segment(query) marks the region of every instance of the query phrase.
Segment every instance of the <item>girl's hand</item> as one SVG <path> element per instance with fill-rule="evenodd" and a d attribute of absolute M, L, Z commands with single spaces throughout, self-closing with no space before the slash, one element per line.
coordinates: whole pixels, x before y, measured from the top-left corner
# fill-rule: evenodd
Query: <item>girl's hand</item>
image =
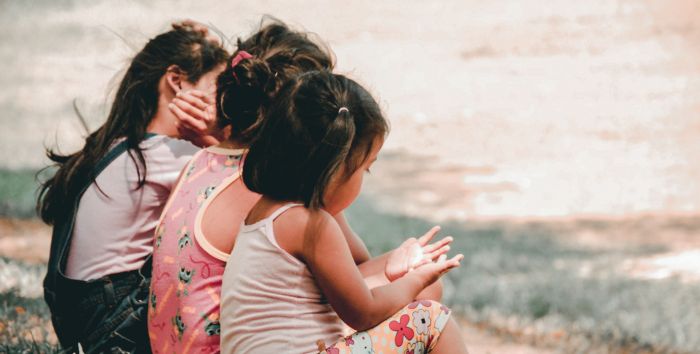
<path fill-rule="evenodd" d="M 178 30 L 187 30 L 199 33 L 203 36 L 209 41 L 221 45 L 221 39 L 217 36 L 210 33 L 208 26 L 202 23 L 195 21 L 191 19 L 184 19 L 184 20 L 173 22 L 171 25 L 173 29 Z"/>
<path fill-rule="evenodd" d="M 447 260 L 447 254 L 443 254 L 438 257 L 437 261 L 424 263 L 414 269 L 412 273 L 421 278 L 424 282 L 424 286 L 427 287 L 436 281 L 444 274 L 452 269 L 460 266 L 460 261 L 464 258 L 463 254 L 459 254 Z"/>
<path fill-rule="evenodd" d="M 390 282 L 395 280 L 403 276 L 411 270 L 429 262 L 433 262 L 450 250 L 449 244 L 454 240 L 449 236 L 429 245 L 429 243 L 440 230 L 440 226 L 435 226 L 418 239 L 414 238 L 409 238 L 400 246 L 391 253 L 386 262 L 385 271 L 385 275 Z"/>
<path fill-rule="evenodd" d="M 176 124 L 178 131 L 182 138 L 189 140 L 200 146 L 206 146 L 218 143 L 222 138 L 213 133 L 216 131 L 216 113 L 213 98 L 201 91 L 197 90 L 191 90 L 189 91 L 180 91 L 170 104 L 169 108 L 176 118 Z"/>

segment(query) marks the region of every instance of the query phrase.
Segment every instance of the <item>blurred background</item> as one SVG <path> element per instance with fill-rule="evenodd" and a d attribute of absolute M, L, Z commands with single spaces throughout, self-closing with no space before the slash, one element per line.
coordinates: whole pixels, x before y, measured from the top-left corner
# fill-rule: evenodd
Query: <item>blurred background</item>
<path fill-rule="evenodd" d="M 0 195 L 0 351 L 54 351 L 55 340 L 40 293 L 51 230 L 37 221 L 33 210 L 37 171 L 47 165 L 44 147 L 58 147 L 66 153 L 80 148 L 85 134 L 72 106 L 77 105 L 93 130 L 105 119 L 111 93 L 134 52 L 177 19 L 191 18 L 212 26 L 228 37 L 244 36 L 255 30 L 264 13 L 319 35 L 336 53 L 338 70 L 367 86 L 381 102 L 393 129 L 358 201 L 349 209 L 350 222 L 376 255 L 437 224 L 456 238 L 454 251 L 466 254 L 462 267 L 445 277 L 445 301 L 459 314 L 471 353 L 700 353 L 700 65 L 700 2 L 696 0 L 568 0 L 322 1 L 138 1 L 0 0 Z"/>

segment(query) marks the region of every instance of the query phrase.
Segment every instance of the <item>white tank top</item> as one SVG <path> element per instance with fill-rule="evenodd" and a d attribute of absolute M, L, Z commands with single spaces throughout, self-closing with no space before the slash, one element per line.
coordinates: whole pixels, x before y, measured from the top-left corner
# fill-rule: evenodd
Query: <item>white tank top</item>
<path fill-rule="evenodd" d="M 300 204 L 288 204 L 278 209 L 265 219 L 250 225 L 242 225 L 233 250 L 224 271 L 221 298 L 221 353 L 318 353 L 316 341 L 321 340 L 328 345 L 337 342 L 342 336 L 342 322 L 323 296 L 312 275 L 305 264 L 284 250 L 277 244 L 273 229 L 273 221 L 286 210 Z"/>

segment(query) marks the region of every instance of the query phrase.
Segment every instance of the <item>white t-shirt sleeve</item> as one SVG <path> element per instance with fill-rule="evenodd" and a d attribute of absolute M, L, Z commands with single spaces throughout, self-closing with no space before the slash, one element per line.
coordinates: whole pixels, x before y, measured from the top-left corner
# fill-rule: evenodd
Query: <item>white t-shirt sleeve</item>
<path fill-rule="evenodd" d="M 178 178 L 182 170 L 187 164 L 195 153 L 200 149 L 187 141 L 174 138 L 165 137 L 147 147 L 150 151 L 147 155 L 149 170 L 148 168 L 147 182 L 158 184 L 169 191 L 173 189 Z"/>

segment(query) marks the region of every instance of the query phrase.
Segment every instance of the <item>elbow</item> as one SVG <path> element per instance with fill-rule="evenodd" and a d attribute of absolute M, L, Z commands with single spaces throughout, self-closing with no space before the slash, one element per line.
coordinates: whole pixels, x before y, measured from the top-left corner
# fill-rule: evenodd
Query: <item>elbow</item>
<path fill-rule="evenodd" d="M 383 320 L 369 311 L 361 311 L 361 312 L 350 314 L 342 318 L 345 323 L 355 331 L 359 332 L 367 330 L 374 327 L 378 324 Z"/>
<path fill-rule="evenodd" d="M 370 254 L 367 249 L 366 247 L 362 247 L 361 249 L 353 254 L 353 261 L 354 259 L 356 265 L 358 266 L 370 260 L 371 258 Z"/>

